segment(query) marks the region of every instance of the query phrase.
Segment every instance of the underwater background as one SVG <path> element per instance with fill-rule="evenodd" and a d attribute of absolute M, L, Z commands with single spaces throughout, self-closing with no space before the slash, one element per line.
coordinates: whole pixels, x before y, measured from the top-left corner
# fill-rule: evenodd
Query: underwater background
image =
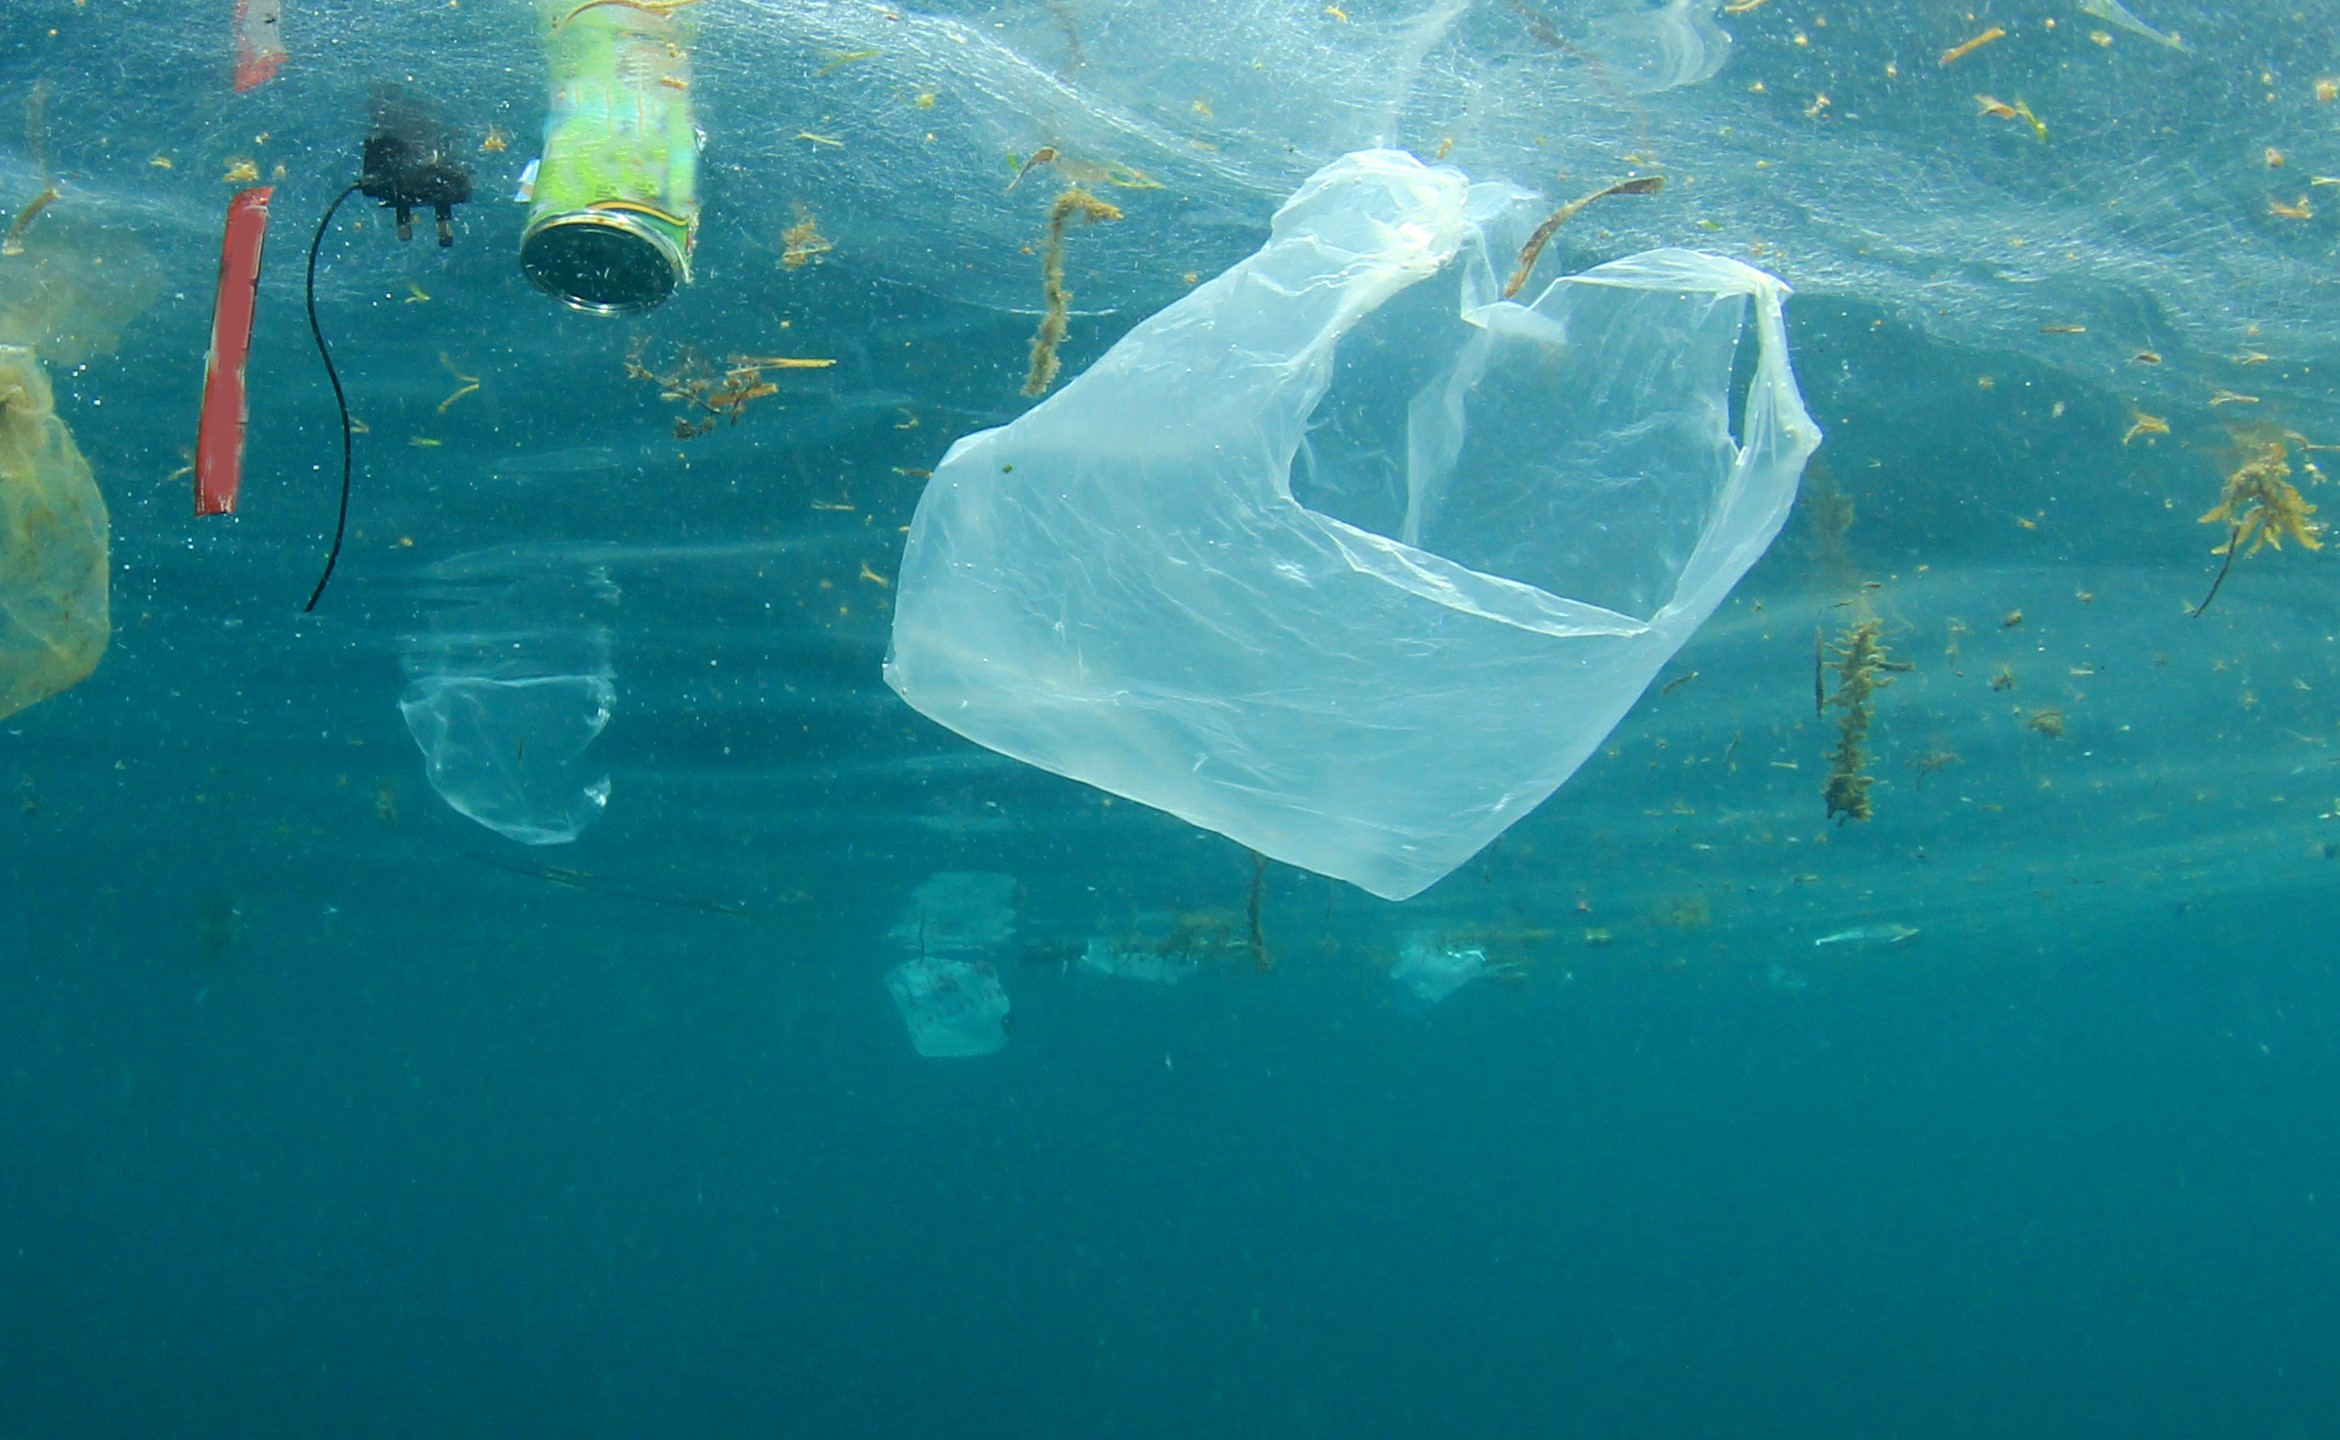
<path fill-rule="evenodd" d="M 2227 527 L 2197 522 L 2271 446 L 2311 504 L 2340 420 L 2340 14 L 2279 5 L 1526 4 L 845 4 L 702 0 L 693 21 L 705 212 L 691 286 L 635 320 L 568 313 L 514 264 L 545 94 L 533 6 L 285 2 L 282 74 L 236 94 L 233 0 L 15 0 L 0 19 L 0 111 L 29 120 L 0 169 L 22 256 L 0 258 L 0 341 L 34 344 L 112 513 L 112 643 L 91 679 L 0 721 L 0 1435 L 1870 1436 L 2340 1436 L 2340 770 L 2340 595 L 2329 550 L 2240 548 L 2208 608 Z M 1827 435 L 1783 534 L 1566 787 L 1446 881 L 1397 905 L 956 738 L 883 684 L 895 571 L 924 480 L 953 439 L 1021 414 L 1052 197 L 1028 162 L 1043 145 L 1086 156 L 1125 215 L 1068 237 L 1070 378 L 1137 322 L 1257 247 L 1278 201 L 1325 160 L 1380 141 L 1565 199 L 1658 168 L 1665 192 L 1604 200 L 1561 231 L 1543 264 L 1568 271 L 1663 243 L 1704 247 L 1780 273 L 1803 402 Z M 487 646 L 517 647 L 607 711 L 557 772 L 553 846 L 466 818 L 401 707 Z M 321 243 L 317 299 L 361 431 L 348 546 L 316 614 L 301 614 L 333 525 L 341 432 L 301 309 L 309 227 L 356 168 L 376 81 L 420 94 L 461 137 L 478 186 L 445 250 L 353 201 Z M 228 195 L 278 185 L 254 342 L 244 500 L 234 518 L 189 516 L 191 453 Z M 1003 1049 L 947 1059 L 914 1051 L 886 977 L 926 951 L 939 895 L 1014 1005 Z M 1898 666 L 1874 695 L 1869 820 L 1829 815 L 1839 644 L 1869 621 Z M 730 416 L 671 383 L 693 354 L 832 358 Z M 1435 998 L 1391 975 L 1424 950 L 1478 952 L 1477 977 Z M 1101 943 L 1162 962 L 1150 977 L 1089 963 Z"/>

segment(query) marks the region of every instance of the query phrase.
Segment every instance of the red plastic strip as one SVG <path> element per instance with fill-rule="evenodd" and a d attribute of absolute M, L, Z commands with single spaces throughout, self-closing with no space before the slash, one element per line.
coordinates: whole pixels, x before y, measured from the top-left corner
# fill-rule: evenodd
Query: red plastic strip
<path fill-rule="evenodd" d="M 234 26 L 237 52 L 234 88 L 238 93 L 248 92 L 272 80 L 287 59 L 287 52 L 282 42 L 282 0 L 237 0 L 234 15 Z"/>
<path fill-rule="evenodd" d="M 246 372 L 272 185 L 240 191 L 231 201 L 226 223 L 201 412 L 195 464 L 195 512 L 200 516 L 234 512 L 239 487 L 247 417 Z"/>

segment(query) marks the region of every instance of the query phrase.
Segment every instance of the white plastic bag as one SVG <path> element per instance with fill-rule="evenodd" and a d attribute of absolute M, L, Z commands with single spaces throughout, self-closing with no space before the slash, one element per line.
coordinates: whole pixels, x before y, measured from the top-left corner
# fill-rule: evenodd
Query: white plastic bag
<path fill-rule="evenodd" d="M 1789 374 L 1779 281 L 1731 260 L 1676 250 L 1649 252 L 1500 299 L 1498 273 L 1543 203 L 1395 151 L 1363 151 L 1326 166 L 1279 211 L 1266 247 L 1134 329 L 1086 373 L 1009 426 L 962 438 L 942 461 L 919 506 L 903 562 L 887 679 L 915 708 L 982 745 L 1184 817 L 1278 859 L 1402 900 L 1437 880 L 1542 801 L 1575 770 L 1778 531 L 1817 435 Z M 1737 395 L 1733 369 L 1749 318 L 1757 347 Z"/>

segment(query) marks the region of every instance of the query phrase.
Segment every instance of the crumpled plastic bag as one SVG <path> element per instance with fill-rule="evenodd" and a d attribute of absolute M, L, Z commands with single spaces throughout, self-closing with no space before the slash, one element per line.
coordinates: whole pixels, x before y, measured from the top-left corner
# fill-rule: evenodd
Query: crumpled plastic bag
<path fill-rule="evenodd" d="M 1500 298 L 1501 277 L 1544 204 L 1394 151 L 1364 151 L 1325 166 L 1279 210 L 1266 247 L 1135 328 L 1087 372 L 1015 422 L 955 443 L 922 496 L 901 569 L 887 680 L 913 707 L 981 745 L 1183 817 L 1278 859 L 1402 900 L 1432 884 L 1541 802 L 1577 768 L 1777 533 L 1818 436 L 1789 373 L 1780 281 L 1735 261 L 1683 250 L 1655 250 Z M 1733 382 L 1746 329 L 1757 341 L 1739 388 Z"/>
<path fill-rule="evenodd" d="M 91 471 L 53 407 L 53 394 L 45 371 L 29 349 L 0 344 L 0 719 L 74 686 L 94 671 L 110 639 L 108 512 Z"/>

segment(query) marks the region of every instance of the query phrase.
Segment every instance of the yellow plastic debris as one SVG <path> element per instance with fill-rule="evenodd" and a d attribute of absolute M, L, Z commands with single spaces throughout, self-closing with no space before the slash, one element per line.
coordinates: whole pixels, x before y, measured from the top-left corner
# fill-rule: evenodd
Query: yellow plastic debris
<path fill-rule="evenodd" d="M 0 719 L 76 685 L 95 669 L 110 637 L 107 511 L 88 465 L 54 410 L 50 380 L 31 350 L 0 345 Z"/>

